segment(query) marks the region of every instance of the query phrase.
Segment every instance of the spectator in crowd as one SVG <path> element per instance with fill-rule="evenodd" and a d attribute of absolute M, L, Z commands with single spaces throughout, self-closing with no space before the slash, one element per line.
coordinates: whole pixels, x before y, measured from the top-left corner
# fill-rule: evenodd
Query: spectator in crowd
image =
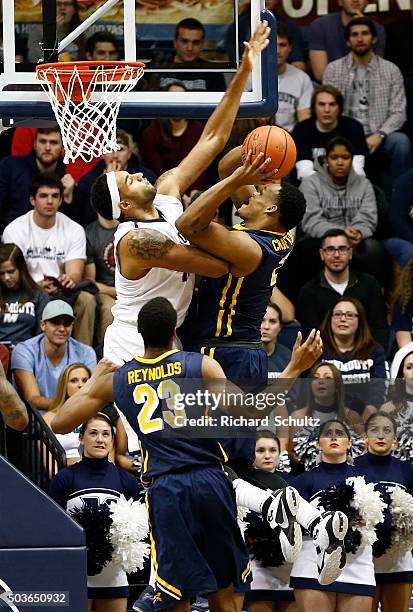
<path fill-rule="evenodd" d="M 61 372 L 66 365 L 76 362 L 84 363 L 92 372 L 96 365 L 96 356 L 92 348 L 71 338 L 75 316 L 70 305 L 62 300 L 53 300 L 47 304 L 43 312 L 41 323 L 42 333 L 24 342 L 19 343 L 12 353 L 11 367 L 18 390 L 25 401 L 31 401 L 38 409 L 49 410 L 56 392 L 57 381 Z"/>
<path fill-rule="evenodd" d="M 142 137 L 142 153 L 144 161 L 158 177 L 166 171 L 177 166 L 187 156 L 201 136 L 204 126 L 200 121 L 181 118 L 155 118 L 143 132 Z M 208 186 L 208 174 L 205 170 L 188 189 L 186 193 L 190 197 L 197 191 L 204 191 Z M 171 83 L 166 87 L 166 91 L 187 91 L 185 86 L 180 80 Z"/>
<path fill-rule="evenodd" d="M 29 197 L 30 185 L 37 174 L 45 172 L 54 172 L 61 178 L 63 187 L 62 210 L 67 214 L 72 214 L 71 205 L 73 200 L 74 180 L 70 174 L 65 174 L 65 166 L 61 157 L 62 149 L 62 143 L 60 130 L 57 126 L 52 128 L 39 128 L 36 133 L 33 150 L 30 154 L 22 157 L 9 156 L 2 159 L 0 163 L 0 231 L 8 224 L 18 217 L 31 209 Z"/>
<path fill-rule="evenodd" d="M 194 91 L 226 91 L 226 85 L 222 72 L 210 73 L 201 73 L 196 71 L 205 68 L 217 68 L 217 64 L 212 64 L 201 57 L 205 44 L 205 29 L 202 23 L 196 19 L 189 17 L 180 21 L 175 28 L 174 40 L 173 44 L 175 51 L 174 56 L 166 56 L 155 59 L 153 63 L 160 68 L 177 68 L 177 73 L 168 73 L 153 75 L 149 82 L 150 89 L 164 89 L 172 82 L 180 79 L 184 84 L 187 90 Z M 192 69 L 193 73 L 186 70 Z M 180 72 L 181 68 L 185 71 Z"/>
<path fill-rule="evenodd" d="M 369 0 L 339 0 L 340 11 L 326 14 L 314 20 L 309 27 L 309 55 L 312 73 L 316 81 L 322 81 L 327 64 L 343 57 L 348 53 L 346 28 L 350 21 L 358 17 L 362 17 Z M 386 37 L 384 28 L 381 24 L 374 22 L 377 33 L 377 38 L 374 42 L 374 51 L 379 55 L 383 56 L 385 48 Z"/>
<path fill-rule="evenodd" d="M 282 314 L 281 310 L 277 304 L 270 302 L 267 307 L 266 312 L 263 318 L 261 326 L 261 339 L 268 357 L 268 377 L 269 379 L 278 377 L 290 360 L 291 356 L 291 350 L 277 342 L 277 338 L 282 328 Z"/>
<path fill-rule="evenodd" d="M 150 182 L 155 182 L 157 175 L 143 164 L 135 153 L 136 147 L 130 134 L 124 130 L 118 128 L 116 134 L 116 138 L 119 150 L 113 153 L 103 155 L 101 160 L 88 172 L 80 178 L 76 192 L 76 207 L 79 212 L 79 221 L 82 226 L 86 226 L 97 218 L 96 213 L 90 204 L 90 190 L 92 185 L 97 178 L 103 174 L 112 171 L 126 171 L 132 174 L 142 173 Z M 151 146 L 154 146 L 154 142 L 151 142 Z"/>
<path fill-rule="evenodd" d="M 89 279 L 95 283 L 99 291 L 98 328 L 98 348 L 103 347 L 103 341 L 106 328 L 113 322 L 113 316 L 111 310 L 115 303 L 116 294 L 115 285 L 115 261 L 113 240 L 115 231 L 118 225 L 118 220 L 108 220 L 97 213 L 98 218 L 86 227 L 86 257 L 85 278 Z"/>
<path fill-rule="evenodd" d="M 86 256 L 86 239 L 84 229 L 58 210 L 62 204 L 63 186 L 58 176 L 53 174 L 41 174 L 33 180 L 30 193 L 30 200 L 33 210 L 17 218 L 6 227 L 3 234 L 3 242 L 16 244 L 22 250 L 32 279 L 52 297 L 64 294 L 67 299 L 71 299 L 74 304 L 77 319 L 74 336 L 80 341 L 92 345 L 96 305 L 95 297 L 87 291 L 76 290 L 76 285 L 82 281 Z"/>
<path fill-rule="evenodd" d="M 320 585 L 317 581 L 317 563 L 316 556 L 308 540 L 304 540 L 301 554 L 295 562 L 291 572 L 290 584 L 293 588 L 299 611 L 318 610 L 325 612 L 341 612 L 345 611 L 371 612 L 375 588 L 374 565 L 371 545 L 357 545 L 361 539 L 351 544 L 351 553 L 347 555 L 347 562 L 337 580 L 328 586 Z M 317 447 L 322 455 L 319 465 L 301 474 L 294 480 L 294 484 L 302 497 L 317 507 L 322 507 L 320 497 L 333 486 L 344 482 L 347 478 L 361 476 L 363 472 L 350 463 L 348 456 L 352 445 L 351 434 L 346 424 L 339 420 L 332 419 L 321 425 L 318 431 Z M 346 511 L 350 524 L 355 522 L 350 512 Z M 348 528 L 355 535 L 353 530 L 358 523 Z"/>
<path fill-rule="evenodd" d="M 79 9 L 77 0 L 56 0 L 56 15 L 57 43 L 59 43 L 80 24 Z M 28 60 L 33 63 L 37 63 L 40 60 L 46 62 L 51 61 L 48 57 L 44 57 L 43 51 L 41 46 L 43 41 L 43 24 L 32 24 L 27 43 L 28 51 Z M 69 45 L 64 50 L 59 56 L 59 61 L 73 61 L 83 59 L 83 35 L 80 35 Z"/>
<path fill-rule="evenodd" d="M 265 0 L 265 7 L 273 13 L 277 20 L 277 29 L 281 23 L 287 25 L 291 38 L 292 48 L 287 60 L 290 64 L 302 70 L 306 70 L 307 56 L 306 46 L 300 26 L 283 14 L 277 12 L 276 10 L 279 4 L 279 0 Z M 231 62 L 235 63 L 236 59 L 236 45 L 238 45 L 239 55 L 241 59 L 244 48 L 243 41 L 248 40 L 251 34 L 251 30 L 250 26 L 251 20 L 251 6 L 249 2 L 238 19 L 238 41 L 235 40 L 235 24 L 233 23 L 228 27 L 225 38 L 225 47 Z"/>
<path fill-rule="evenodd" d="M 342 374 L 345 384 L 352 385 L 347 393 L 347 405 L 363 416 L 364 420 L 383 403 L 387 373 L 387 365 L 384 351 L 372 337 L 362 304 L 356 298 L 341 297 L 329 310 L 321 326 L 321 334 L 323 342 L 323 360 L 332 363 Z"/>
<path fill-rule="evenodd" d="M 307 380 L 307 392 L 305 405 L 291 413 L 291 420 L 293 424 L 290 428 L 290 438 L 292 444 L 295 433 L 300 429 L 299 422 L 305 422 L 305 417 L 312 418 L 321 425 L 332 419 L 338 419 L 346 423 L 348 426 L 353 427 L 362 421 L 358 413 L 345 405 L 345 399 L 344 384 L 342 375 L 338 368 L 331 363 L 322 361 L 314 366 Z"/>
<path fill-rule="evenodd" d="M 91 377 L 91 371 L 85 364 L 76 362 L 68 365 L 62 370 L 58 379 L 55 396 L 48 412 L 43 415 L 44 421 L 50 426 L 52 420 L 66 400 L 71 397 L 82 388 Z M 79 437 L 80 431 L 80 427 L 76 427 L 75 430 L 67 434 L 54 434 L 65 451 L 68 466 L 82 459 L 79 451 L 80 441 Z M 117 443 L 117 435 L 119 427 L 123 427 L 118 413 L 113 403 L 109 403 L 101 409 L 102 413 L 109 417 L 116 432 L 115 435 L 114 448 L 110 454 L 110 460 L 114 463 Z M 101 368 L 103 364 L 99 363 L 95 369 Z"/>
<path fill-rule="evenodd" d="M 284 23 L 280 22 L 277 26 L 277 55 L 278 77 L 278 107 L 276 117 L 276 124 L 291 132 L 297 123 L 309 118 L 311 114 L 310 107 L 313 88 L 311 80 L 305 72 L 287 63 L 292 47 L 292 39 L 287 27 Z"/>
<path fill-rule="evenodd" d="M 370 155 L 367 160 L 366 172 L 384 191 L 389 199 L 393 184 L 397 177 L 412 166 L 412 159 L 410 142 L 407 136 L 399 131 L 406 120 L 406 100 L 403 79 L 397 66 L 375 54 L 373 46 L 377 38 L 376 27 L 370 19 L 360 17 L 349 22 L 346 28 L 346 39 L 351 50 L 348 55 L 329 64 L 324 73 L 323 82 L 332 84 L 343 93 L 344 101 L 344 112 L 362 123 L 364 130 Z"/>
<path fill-rule="evenodd" d="M 398 265 L 403 269 L 413 258 L 413 169 L 410 169 L 399 177 L 395 182 L 392 192 L 388 212 L 388 217 L 391 224 L 394 236 L 383 239 L 383 244 L 385 248 L 395 259 Z"/>
<path fill-rule="evenodd" d="M 357 298 L 364 306 L 370 329 L 375 340 L 385 348 L 387 347 L 389 331 L 386 316 L 385 303 L 377 280 L 372 276 L 352 269 L 349 265 L 353 257 L 353 249 L 344 229 L 330 229 L 322 237 L 319 253 L 323 268 L 320 274 L 309 281 L 301 288 L 297 303 L 297 316 L 302 326 L 304 338 L 314 328 L 319 329 L 326 314 L 340 296 Z"/>
<path fill-rule="evenodd" d="M 339 90 L 328 83 L 317 87 L 313 92 L 311 102 L 311 117 L 297 124 L 291 133 L 297 148 L 297 158 L 296 169 L 298 180 L 308 176 L 314 172 L 314 161 L 320 156 L 324 156 L 328 142 L 337 136 L 345 137 L 352 145 L 354 153 L 353 162 L 353 168 L 357 174 L 364 174 L 364 164 L 368 151 L 363 128 L 359 121 L 350 117 L 343 116 L 343 97 Z"/>
<path fill-rule="evenodd" d="M 3 365 L 3 357 L 0 360 L 0 413 L 3 420 L 4 424 L 16 431 L 23 431 L 27 426 L 29 421 L 27 411 L 25 406 L 18 394 L 6 377 L 5 369 Z M 3 345 L 0 345 L 0 354 L 2 353 Z"/>
<path fill-rule="evenodd" d="M 385 286 L 384 270 L 385 266 L 385 257 L 380 243 L 372 237 L 377 227 L 378 214 L 376 200 L 373 187 L 368 179 L 355 173 L 352 167 L 353 151 L 349 142 L 345 138 L 336 137 L 327 144 L 325 161 L 322 165 L 318 159 L 315 163 L 316 173 L 302 180 L 300 188 L 306 199 L 307 206 L 302 223 L 302 229 L 308 240 L 300 243 L 300 255 L 304 249 L 311 251 L 313 258 L 317 259 L 317 270 L 319 266 L 319 240 L 327 230 L 341 228 L 345 231 L 351 246 L 356 252 L 359 267 L 380 279 L 381 287 Z M 314 272 L 314 267 L 308 262 L 306 266 L 309 272 Z"/>
<path fill-rule="evenodd" d="M 0 244 L 0 342 L 9 341 L 13 345 L 31 338 L 39 333 L 41 316 L 45 307 L 49 300 L 49 296 L 33 280 L 30 275 L 21 249 L 14 244 Z"/>
<path fill-rule="evenodd" d="M 86 60 L 91 61 L 116 61 L 119 57 L 119 44 L 117 38 L 108 31 L 102 30 L 96 32 L 86 40 L 85 51 Z"/>
<path fill-rule="evenodd" d="M 413 424 L 413 342 L 409 342 L 397 351 L 394 357 L 391 365 L 390 374 L 391 383 L 388 392 L 388 401 L 379 410 L 388 413 L 397 421 L 397 433 L 399 438 L 411 429 Z M 410 454 L 409 461 L 412 461 L 411 451 Z"/>
<path fill-rule="evenodd" d="M 399 282 L 394 295 L 394 300 L 392 320 L 392 327 L 395 332 L 398 347 L 401 348 L 413 340 L 413 258 L 404 268 L 400 275 Z"/>

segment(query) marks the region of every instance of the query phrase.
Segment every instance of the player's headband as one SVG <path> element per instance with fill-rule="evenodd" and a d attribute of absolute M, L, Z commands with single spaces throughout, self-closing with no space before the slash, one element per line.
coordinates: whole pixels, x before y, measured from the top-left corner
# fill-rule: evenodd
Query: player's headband
<path fill-rule="evenodd" d="M 121 200 L 119 191 L 116 180 L 116 176 L 114 171 L 111 171 L 106 174 L 107 181 L 107 185 L 110 193 L 112 206 L 112 215 L 113 219 L 118 219 L 122 212 L 119 206 Z"/>

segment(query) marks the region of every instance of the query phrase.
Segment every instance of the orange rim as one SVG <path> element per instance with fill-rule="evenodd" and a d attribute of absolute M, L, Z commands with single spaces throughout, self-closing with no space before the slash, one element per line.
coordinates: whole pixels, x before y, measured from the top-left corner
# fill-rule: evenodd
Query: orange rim
<path fill-rule="evenodd" d="M 129 68 L 133 68 L 137 71 L 145 67 L 144 62 L 96 61 L 76 61 L 74 62 L 60 62 L 41 64 L 36 66 L 37 77 L 41 80 L 46 80 L 53 83 L 55 82 L 54 73 L 58 74 L 60 78 L 63 82 L 68 80 L 71 76 L 75 67 L 77 68 L 80 78 L 86 82 L 90 81 L 95 73 L 95 69 L 103 66 L 103 70 L 112 76 L 112 81 L 117 81 L 122 78 Z"/>

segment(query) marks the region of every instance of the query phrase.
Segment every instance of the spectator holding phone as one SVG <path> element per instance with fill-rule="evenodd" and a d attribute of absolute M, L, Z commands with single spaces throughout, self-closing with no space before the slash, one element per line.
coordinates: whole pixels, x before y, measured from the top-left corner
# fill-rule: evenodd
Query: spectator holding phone
<path fill-rule="evenodd" d="M 40 321 L 43 310 L 49 300 L 48 294 L 34 282 L 30 275 L 21 249 L 14 244 L 0 244 L 0 342 L 8 343 L 12 346 L 19 342 L 27 340 L 40 332 Z"/>

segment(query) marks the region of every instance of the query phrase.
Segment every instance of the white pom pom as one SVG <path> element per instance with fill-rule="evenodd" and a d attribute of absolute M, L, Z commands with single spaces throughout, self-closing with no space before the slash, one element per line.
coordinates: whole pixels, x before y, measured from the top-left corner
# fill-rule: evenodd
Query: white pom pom
<path fill-rule="evenodd" d="M 360 547 L 367 545 L 372 545 L 377 539 L 375 528 L 378 523 L 382 523 L 384 520 L 383 512 L 385 508 L 385 504 L 382 500 L 379 491 L 374 491 L 375 483 L 366 483 L 363 476 L 346 478 L 346 482 L 354 485 L 354 497 L 351 504 L 356 510 L 360 518 L 360 523 L 358 529 L 361 535 L 361 540 Z"/>
<path fill-rule="evenodd" d="M 245 520 L 249 512 L 249 509 L 245 507 L 241 506 L 237 506 L 237 519 L 238 525 L 243 536 L 244 538 L 244 534 L 247 527 L 247 523 Z"/>
<path fill-rule="evenodd" d="M 126 500 L 122 494 L 117 503 L 110 507 L 113 522 L 110 531 L 111 542 L 114 548 L 112 560 L 115 564 L 120 566 L 125 572 L 129 573 L 143 568 L 144 559 L 149 556 L 150 549 L 149 544 L 143 541 L 147 536 L 149 531 L 148 516 L 146 506 L 138 501 Z"/>
<path fill-rule="evenodd" d="M 413 548 L 413 497 L 399 486 L 395 486 L 390 492 L 391 501 L 390 506 L 390 510 L 392 517 L 392 523 L 393 529 L 391 539 L 391 545 L 389 549 L 386 553 L 386 556 L 396 559 L 403 556 Z"/>

